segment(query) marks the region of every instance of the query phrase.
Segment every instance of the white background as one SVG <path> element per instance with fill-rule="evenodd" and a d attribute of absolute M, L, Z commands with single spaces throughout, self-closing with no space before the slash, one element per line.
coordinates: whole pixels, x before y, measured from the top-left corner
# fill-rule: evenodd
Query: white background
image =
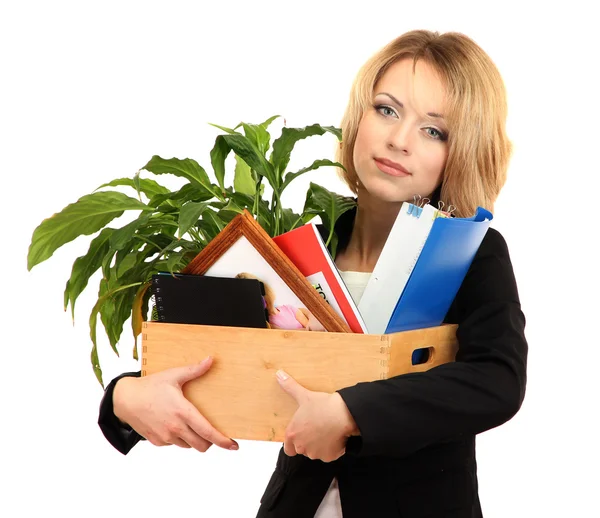
<path fill-rule="evenodd" d="M 339 125 L 354 74 L 369 55 L 406 30 L 420 28 L 467 33 L 491 55 L 505 78 L 510 102 L 509 132 L 515 147 L 507 184 L 497 205 L 493 225 L 505 235 L 511 251 L 526 317 L 530 347 L 528 392 L 522 410 L 508 423 L 478 438 L 480 493 L 485 517 L 600 516 L 596 491 L 599 481 L 598 428 L 592 425 L 599 394 L 593 371 L 600 358 L 598 261 L 591 250 L 597 246 L 599 103 L 597 27 L 587 2 L 538 3 L 369 2 L 351 7 L 345 2 L 173 2 L 24 2 L 3 2 L 0 11 L 0 133 L 2 196 L 0 370 L 0 516 L 157 516 L 254 517 L 280 445 L 242 441 L 238 453 L 212 448 L 207 454 L 141 444 L 124 457 L 106 442 L 95 422 L 102 392 L 89 365 L 90 342 L 87 319 L 95 298 L 97 276 L 77 303 L 75 327 L 62 309 L 63 291 L 74 259 L 86 252 L 89 238 L 81 238 L 57 251 L 52 258 L 27 272 L 26 255 L 32 232 L 41 221 L 111 179 L 132 175 L 154 155 L 194 158 L 210 170 L 209 152 L 218 133 L 208 122 L 234 127 L 240 121 L 258 123 L 277 113 L 285 117 L 290 128 L 312 124 Z M 120 345 L 121 359 L 115 358 L 99 328 L 101 360 L 107 381 L 123 370 L 138 369 L 131 357 L 132 339 L 127 326 Z M 290 168 L 306 166 L 316 158 L 333 158 L 334 136 L 326 135 L 299 143 Z M 332 170 L 324 168 L 298 182 L 284 202 L 300 210 L 309 180 L 346 194 Z"/>

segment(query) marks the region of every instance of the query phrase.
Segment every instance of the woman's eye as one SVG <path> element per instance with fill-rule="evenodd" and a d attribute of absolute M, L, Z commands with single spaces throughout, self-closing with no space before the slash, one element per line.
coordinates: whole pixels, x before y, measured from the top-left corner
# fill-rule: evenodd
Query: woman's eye
<path fill-rule="evenodd" d="M 375 108 L 379 113 L 385 116 L 395 116 L 396 114 L 394 110 L 390 107 L 385 105 L 376 105 Z"/>
<path fill-rule="evenodd" d="M 445 141 L 447 137 L 446 136 L 445 134 L 435 128 L 431 127 L 427 127 L 429 128 L 425 128 L 425 130 L 429 136 L 435 139 L 441 140 Z"/>

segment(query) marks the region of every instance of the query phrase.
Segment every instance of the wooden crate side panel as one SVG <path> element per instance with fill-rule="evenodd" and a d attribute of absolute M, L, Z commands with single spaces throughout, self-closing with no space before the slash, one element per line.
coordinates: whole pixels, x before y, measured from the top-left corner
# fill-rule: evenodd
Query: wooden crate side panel
<path fill-rule="evenodd" d="M 147 375 L 169 368 L 198 362 L 210 355 L 215 358 L 212 369 L 205 375 L 185 385 L 184 394 L 216 428 L 229 437 L 243 439 L 282 441 L 286 427 L 296 409 L 295 401 L 279 387 L 274 372 L 282 368 L 310 390 L 329 392 L 364 381 L 370 381 L 384 378 L 388 370 L 389 360 L 389 336 L 241 328 L 146 322 L 143 329 L 143 374 Z"/>
<path fill-rule="evenodd" d="M 437 327 L 427 328 L 390 334 L 390 359 L 388 377 L 392 377 L 405 373 L 425 371 L 442 364 L 454 361 L 458 347 L 456 336 L 457 325 L 444 325 Z M 432 347 L 432 353 L 426 363 L 416 365 L 412 365 L 412 354 L 415 349 Z"/>

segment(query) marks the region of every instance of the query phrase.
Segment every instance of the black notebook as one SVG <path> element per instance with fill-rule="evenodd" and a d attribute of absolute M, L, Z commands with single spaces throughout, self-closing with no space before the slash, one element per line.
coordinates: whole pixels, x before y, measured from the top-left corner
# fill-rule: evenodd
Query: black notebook
<path fill-rule="evenodd" d="M 268 315 L 264 298 L 264 286 L 258 279 L 212 277 L 199 275 L 159 273 L 152 276 L 152 288 L 159 322 L 261 328 L 267 328 Z"/>

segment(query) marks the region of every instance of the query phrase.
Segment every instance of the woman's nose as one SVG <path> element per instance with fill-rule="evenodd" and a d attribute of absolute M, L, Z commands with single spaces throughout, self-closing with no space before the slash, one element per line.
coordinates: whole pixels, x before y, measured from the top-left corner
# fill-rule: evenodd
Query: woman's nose
<path fill-rule="evenodd" d="M 402 121 L 396 124 L 391 130 L 388 136 L 388 142 L 387 144 L 389 149 L 399 151 L 406 155 L 410 155 L 412 151 L 412 139 L 410 125 Z"/>

